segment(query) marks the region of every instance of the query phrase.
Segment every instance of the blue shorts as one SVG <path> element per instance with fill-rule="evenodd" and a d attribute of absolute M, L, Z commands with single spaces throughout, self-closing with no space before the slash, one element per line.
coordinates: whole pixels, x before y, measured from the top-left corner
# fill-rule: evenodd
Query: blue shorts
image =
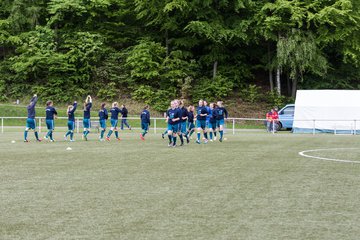
<path fill-rule="evenodd" d="M 54 130 L 55 124 L 54 125 L 54 120 L 46 119 L 46 125 L 48 130 Z"/>
<path fill-rule="evenodd" d="M 91 124 L 90 119 L 85 119 L 84 117 L 83 122 L 83 127 L 86 128 L 90 128 L 91 126 Z"/>
<path fill-rule="evenodd" d="M 215 129 L 216 127 L 216 122 L 209 122 L 208 127 L 210 129 Z"/>
<path fill-rule="evenodd" d="M 195 126 L 193 122 L 189 122 L 188 125 L 188 129 L 191 130 L 195 128 Z"/>
<path fill-rule="evenodd" d="M 149 127 L 149 123 L 143 123 L 142 121 L 141 126 L 141 128 L 146 131 L 148 131 Z"/>
<path fill-rule="evenodd" d="M 67 124 L 68 126 L 68 130 L 73 131 L 75 128 L 75 123 L 76 122 L 72 121 L 69 120 Z"/>
<path fill-rule="evenodd" d="M 34 129 L 34 131 L 36 127 L 36 123 L 35 119 L 27 118 L 26 124 L 26 128 L 30 129 Z"/>
<path fill-rule="evenodd" d="M 169 131 L 173 131 L 171 132 L 175 133 L 179 130 L 178 129 L 179 124 L 168 124 L 167 129 Z"/>
<path fill-rule="evenodd" d="M 185 121 L 181 123 L 181 133 L 182 133 L 186 134 L 187 128 L 187 122 Z"/>
<path fill-rule="evenodd" d="M 111 127 L 116 128 L 117 126 L 118 120 L 116 119 L 112 119 L 110 120 L 111 124 Z"/>
<path fill-rule="evenodd" d="M 106 120 L 104 119 L 100 119 L 102 120 L 99 120 L 100 127 L 104 129 L 106 128 Z"/>
<path fill-rule="evenodd" d="M 204 131 L 206 127 L 206 120 L 196 120 L 196 127 L 198 128 L 202 128 Z"/>
<path fill-rule="evenodd" d="M 222 120 L 217 120 L 216 124 L 218 128 L 219 126 L 220 128 L 220 125 L 224 126 L 224 119 L 220 119 Z"/>

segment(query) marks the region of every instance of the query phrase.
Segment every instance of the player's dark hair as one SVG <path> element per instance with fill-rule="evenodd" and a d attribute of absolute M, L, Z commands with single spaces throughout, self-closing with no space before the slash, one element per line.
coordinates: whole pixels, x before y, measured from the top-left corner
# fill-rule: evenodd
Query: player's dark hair
<path fill-rule="evenodd" d="M 101 109 L 104 109 L 106 104 L 107 103 L 102 103 L 101 105 Z"/>
<path fill-rule="evenodd" d="M 148 104 L 147 106 L 146 104 L 144 107 L 144 110 L 149 108 Z"/>
<path fill-rule="evenodd" d="M 50 106 L 52 103 L 52 101 L 50 100 L 46 102 L 46 106 Z"/>

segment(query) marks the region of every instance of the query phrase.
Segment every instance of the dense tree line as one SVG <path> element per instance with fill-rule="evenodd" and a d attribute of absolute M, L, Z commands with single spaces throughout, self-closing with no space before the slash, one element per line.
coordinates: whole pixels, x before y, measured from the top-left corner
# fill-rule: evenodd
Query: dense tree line
<path fill-rule="evenodd" d="M 193 98 L 205 97 L 209 99 L 222 98 L 232 95 L 251 101 L 256 101 L 260 90 L 269 92 L 266 99 L 281 99 L 282 95 L 294 96 L 297 88 L 324 88 L 355 89 L 360 86 L 360 1 L 354 0 L 148 0 L 0 0 L 0 100 L 20 97 L 27 93 L 34 92 L 57 101 L 67 102 L 75 96 L 95 95 L 100 99 L 109 100 L 123 95 L 147 102 L 160 110 L 167 107 L 166 100 L 178 96 Z"/>

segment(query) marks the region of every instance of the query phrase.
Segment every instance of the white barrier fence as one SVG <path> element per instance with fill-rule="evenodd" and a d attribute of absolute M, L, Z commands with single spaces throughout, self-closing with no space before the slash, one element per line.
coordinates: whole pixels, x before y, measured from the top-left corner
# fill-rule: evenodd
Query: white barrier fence
<path fill-rule="evenodd" d="M 225 132 L 234 134 L 239 131 L 266 131 L 264 124 L 265 119 L 247 118 L 229 118 L 225 120 Z M 27 117 L 0 117 L 1 121 L 1 134 L 12 129 L 21 129 L 25 128 L 26 122 Z M 165 118 L 151 118 L 150 130 L 155 134 L 166 129 Z M 67 117 L 58 117 L 55 121 L 55 129 L 67 129 Z M 132 129 L 140 129 L 140 119 L 137 117 L 129 117 L 125 119 L 127 119 L 129 124 L 132 126 Z M 36 122 L 39 133 L 45 129 L 46 130 L 45 117 L 36 117 Z M 83 126 L 82 123 L 83 117 L 75 117 L 75 132 L 79 133 Z M 98 118 L 91 118 L 91 127 L 97 129 L 99 126 L 99 122 Z M 119 117 L 118 128 L 120 128 L 122 118 Z M 110 128 L 110 123 L 111 122 L 107 121 L 107 127 Z M 246 125 L 251 121 L 252 125 Z M 16 121 L 16 124 L 13 122 Z"/>
<path fill-rule="evenodd" d="M 225 132 L 235 134 L 236 132 L 251 131 L 266 131 L 267 129 L 265 125 L 266 119 L 252 118 L 229 118 L 225 120 Z M 360 133 L 360 120 L 323 120 L 308 119 L 306 120 L 298 120 L 296 121 L 312 122 L 312 129 L 309 129 L 308 133 L 316 134 L 319 132 L 317 128 L 317 123 L 325 122 L 333 122 L 333 134 L 343 134 L 343 133 L 355 135 Z M 24 129 L 25 127 L 27 117 L 0 117 L 1 125 L 1 133 L 13 129 Z M 155 134 L 166 129 L 165 118 L 151 118 L 150 130 Z M 55 125 L 56 129 L 67 130 L 67 117 L 58 117 L 55 121 Z M 132 127 L 132 129 L 140 129 L 140 119 L 137 117 L 127 117 L 128 122 Z M 46 129 L 45 117 L 37 117 L 36 120 L 38 131 L 40 132 Z M 83 127 L 82 123 L 83 117 L 75 117 L 75 132 L 79 133 Z M 99 129 L 99 123 L 98 118 L 92 118 L 91 120 L 92 128 Z M 272 124 L 270 128 L 270 132 L 275 133 L 276 131 L 276 124 Z M 118 127 L 120 128 L 122 118 L 119 118 Z M 110 128 L 110 122 L 107 120 L 107 127 Z M 344 129 L 343 125 L 347 125 L 346 129 Z"/>

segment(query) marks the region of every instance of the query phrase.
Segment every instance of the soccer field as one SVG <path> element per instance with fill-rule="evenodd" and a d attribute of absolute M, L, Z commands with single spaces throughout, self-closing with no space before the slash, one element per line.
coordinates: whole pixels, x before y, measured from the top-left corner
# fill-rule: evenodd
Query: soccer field
<path fill-rule="evenodd" d="M 123 141 L 99 142 L 95 134 L 89 134 L 90 141 L 86 142 L 79 140 L 73 143 L 60 141 L 53 143 L 22 142 L 22 133 L 5 133 L 0 135 L 0 239 L 260 239 L 358 239 L 360 235 L 360 163 L 360 137 L 356 136 L 274 134 L 258 133 L 242 133 L 235 135 L 227 135 L 228 140 L 222 143 L 216 142 L 199 145 L 192 143 L 185 147 L 167 148 L 167 142 L 158 135 L 149 134 L 145 142 L 140 141 L 137 134 L 121 134 Z M 322 159 L 301 157 L 298 152 L 314 149 L 327 149 L 306 154 Z M 354 162 L 325 161 L 326 159 L 350 160 Z M 62 139 L 62 133 L 55 133 L 55 139 Z M 33 140 L 33 134 L 29 132 L 29 139 Z M 65 150 L 70 146 L 72 151 Z"/>

